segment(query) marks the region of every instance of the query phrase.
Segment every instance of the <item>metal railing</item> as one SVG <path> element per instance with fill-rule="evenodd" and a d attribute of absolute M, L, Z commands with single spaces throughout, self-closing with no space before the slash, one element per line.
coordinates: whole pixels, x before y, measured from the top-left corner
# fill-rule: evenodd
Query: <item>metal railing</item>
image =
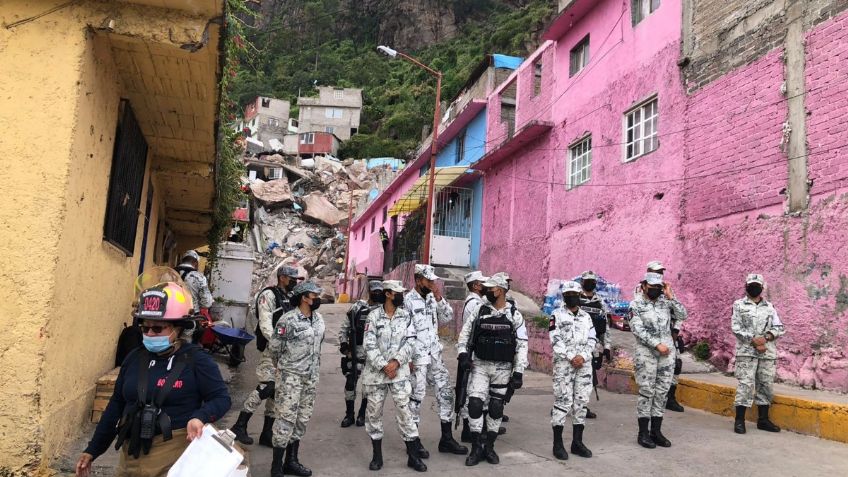
<path fill-rule="evenodd" d="M 462 238 L 471 238 L 472 220 L 472 189 L 453 187 L 445 187 L 438 192 L 436 199 L 436 209 L 434 213 L 434 235 Z"/>

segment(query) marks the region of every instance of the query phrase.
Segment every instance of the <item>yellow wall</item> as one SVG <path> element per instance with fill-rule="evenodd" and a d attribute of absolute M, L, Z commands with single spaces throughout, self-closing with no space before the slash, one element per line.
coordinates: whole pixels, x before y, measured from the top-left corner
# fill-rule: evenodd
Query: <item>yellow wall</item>
<path fill-rule="evenodd" d="M 35 475 L 41 473 L 67 437 L 74 435 L 88 416 L 95 379 L 113 367 L 116 338 L 129 317 L 134 278 L 138 269 L 144 217 L 139 219 L 135 253 L 129 258 L 102 240 L 108 183 L 121 88 L 110 48 L 86 30 L 82 8 L 69 8 L 13 30 L 0 29 L 0 161 L 0 298 L 4 338 L 0 343 L 0 373 L 4 378 L 0 396 L 0 475 Z M 0 16 L 4 24 L 43 10 L 44 2 L 5 1 Z M 155 199 L 146 263 L 152 264 L 158 220 L 163 201 Z M 141 206 L 144 211 L 145 189 Z"/>

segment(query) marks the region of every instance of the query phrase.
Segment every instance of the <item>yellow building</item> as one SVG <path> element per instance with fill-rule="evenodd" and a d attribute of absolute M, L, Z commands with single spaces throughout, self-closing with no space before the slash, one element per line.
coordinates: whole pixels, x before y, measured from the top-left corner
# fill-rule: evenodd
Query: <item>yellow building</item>
<path fill-rule="evenodd" d="M 89 414 L 96 379 L 113 367 L 116 340 L 130 312 L 134 278 L 142 267 L 174 262 L 176 252 L 205 243 L 215 194 L 216 118 L 219 103 L 220 41 L 223 0 L 77 0 L 0 0 L 0 333 L 0 476 L 41 475 L 68 439 L 76 436 Z"/>

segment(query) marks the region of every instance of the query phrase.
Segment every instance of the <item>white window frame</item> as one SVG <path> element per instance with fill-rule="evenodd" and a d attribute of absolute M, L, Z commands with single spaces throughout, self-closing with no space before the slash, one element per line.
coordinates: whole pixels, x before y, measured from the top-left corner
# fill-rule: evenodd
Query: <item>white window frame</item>
<path fill-rule="evenodd" d="M 315 134 L 311 132 L 309 133 L 302 133 L 300 139 L 300 143 L 303 144 L 314 144 L 315 139 L 314 135 Z"/>
<path fill-rule="evenodd" d="M 334 92 L 334 98 L 337 99 L 343 99 L 344 95 L 344 90 L 342 89 L 335 89 Z"/>
<path fill-rule="evenodd" d="M 630 162 L 654 151 L 659 148 L 658 128 L 659 118 L 658 98 L 656 94 L 636 104 L 623 114 L 623 162 Z"/>
<path fill-rule="evenodd" d="M 325 118 L 330 119 L 341 119 L 343 116 L 343 110 L 340 108 L 325 108 Z"/>
<path fill-rule="evenodd" d="M 590 35 L 587 35 L 580 40 L 569 52 L 569 77 L 575 76 L 587 66 L 590 60 Z"/>
<path fill-rule="evenodd" d="M 330 134 L 334 134 L 335 128 L 332 126 L 325 126 L 325 131 L 323 131 Z"/>
<path fill-rule="evenodd" d="M 269 171 L 269 179 L 274 180 L 281 179 L 283 176 L 283 169 L 281 168 L 271 168 Z"/>
<path fill-rule="evenodd" d="M 268 120 L 268 125 L 272 127 L 279 127 L 280 124 L 279 119 L 271 117 L 269 117 Z"/>
<path fill-rule="evenodd" d="M 567 170 L 567 190 L 572 189 L 588 182 L 591 178 L 592 147 L 591 140 L 591 134 L 583 137 L 568 147 Z"/>
<path fill-rule="evenodd" d="M 660 8 L 661 4 L 661 0 L 631 0 L 631 9 L 632 25 L 635 26 L 640 23 L 646 18 Z"/>

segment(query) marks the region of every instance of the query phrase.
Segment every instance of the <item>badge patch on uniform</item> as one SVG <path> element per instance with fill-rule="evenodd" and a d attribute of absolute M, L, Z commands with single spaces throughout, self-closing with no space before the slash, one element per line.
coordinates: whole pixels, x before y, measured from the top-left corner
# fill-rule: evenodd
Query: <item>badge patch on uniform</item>
<path fill-rule="evenodd" d="M 286 328 L 283 326 L 277 328 L 277 334 L 281 336 L 285 336 L 286 334 Z"/>
<path fill-rule="evenodd" d="M 367 321 L 364 327 L 364 331 L 368 331 L 369 327 L 369 323 Z"/>
<path fill-rule="evenodd" d="M 556 329 L 556 327 L 555 318 L 552 317 L 549 321 L 549 331 L 552 331 Z"/>

